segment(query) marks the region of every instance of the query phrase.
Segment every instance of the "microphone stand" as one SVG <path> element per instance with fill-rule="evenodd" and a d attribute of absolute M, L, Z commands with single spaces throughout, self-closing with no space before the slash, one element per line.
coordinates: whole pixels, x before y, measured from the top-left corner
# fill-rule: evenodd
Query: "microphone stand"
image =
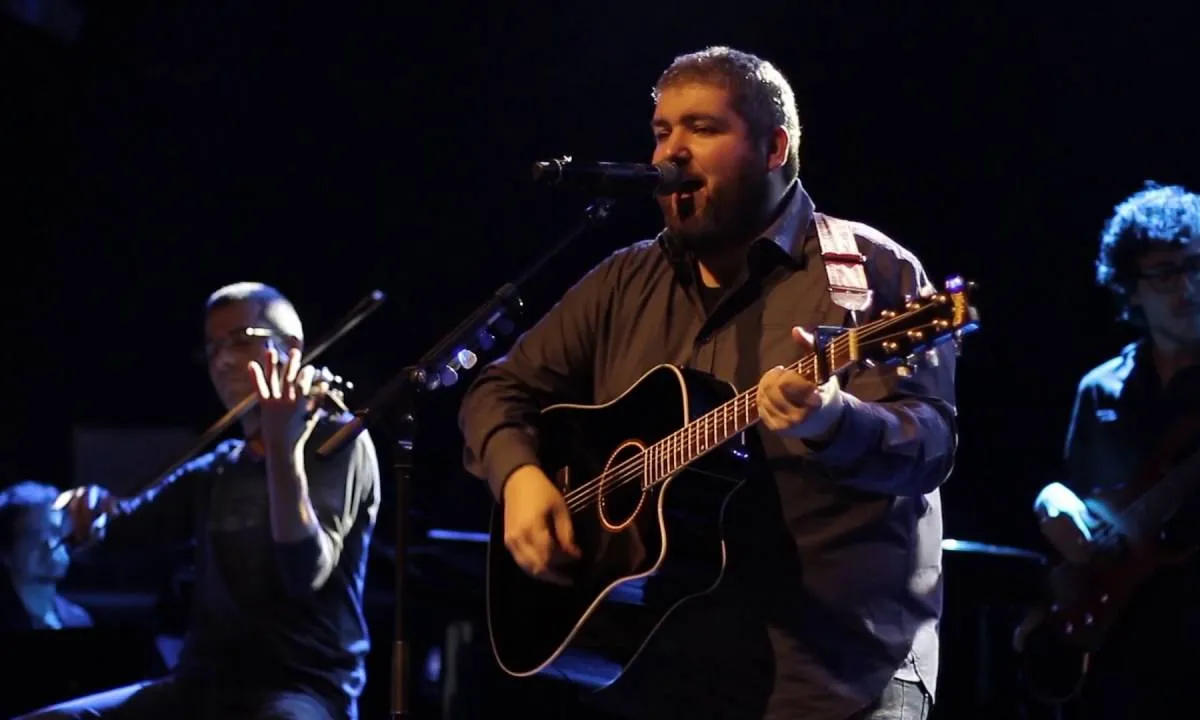
<path fill-rule="evenodd" d="M 452 386 L 458 379 L 458 371 L 472 369 L 477 359 L 476 352 L 490 350 L 497 334 L 508 335 L 515 327 L 505 314 L 511 311 L 519 312 L 523 305 L 518 289 L 540 271 L 543 266 L 574 240 L 608 217 L 615 202 L 610 198 L 599 198 L 586 208 L 582 219 L 544 256 L 515 281 L 504 285 L 412 365 L 406 367 L 376 393 L 366 407 L 354 413 L 354 417 L 324 442 L 315 454 L 323 461 L 336 454 L 362 432 L 370 427 L 382 416 L 393 415 L 399 419 L 394 445 L 395 523 L 394 632 L 392 660 L 391 713 L 393 718 L 410 719 L 408 638 L 406 619 L 406 564 L 409 487 L 412 477 L 414 439 L 417 428 L 415 402 L 416 394 Z"/>

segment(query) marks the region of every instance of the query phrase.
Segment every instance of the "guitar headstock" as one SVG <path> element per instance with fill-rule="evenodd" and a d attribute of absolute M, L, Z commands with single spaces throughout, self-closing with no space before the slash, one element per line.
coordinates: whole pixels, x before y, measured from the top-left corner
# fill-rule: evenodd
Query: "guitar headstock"
<path fill-rule="evenodd" d="M 942 290 L 926 296 L 908 299 L 901 310 L 884 310 L 878 319 L 857 329 L 852 353 L 854 360 L 865 360 L 884 363 L 914 365 L 921 353 L 929 353 L 937 346 L 949 341 L 955 342 L 957 348 L 963 336 L 979 329 L 979 315 L 971 300 L 976 285 L 956 275 L 948 278 Z"/>

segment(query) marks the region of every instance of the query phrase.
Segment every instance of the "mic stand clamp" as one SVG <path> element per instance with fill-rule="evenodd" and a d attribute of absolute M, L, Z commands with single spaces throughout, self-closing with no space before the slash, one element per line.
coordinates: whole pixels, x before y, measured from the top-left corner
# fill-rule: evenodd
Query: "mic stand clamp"
<path fill-rule="evenodd" d="M 518 289 L 573 240 L 609 216 L 614 203 L 610 198 L 599 198 L 586 208 L 583 217 L 551 250 L 514 282 L 505 284 L 414 364 L 405 368 L 376 393 L 365 408 L 354 413 L 354 417 L 335 432 L 315 451 L 319 460 L 329 460 L 382 415 L 393 414 L 399 421 L 394 445 L 395 521 L 394 634 L 392 664 L 391 713 L 393 718 L 411 719 L 408 686 L 410 678 L 406 616 L 406 563 L 409 487 L 412 475 L 414 442 L 417 429 L 415 402 L 417 394 L 451 386 L 457 382 L 460 370 L 470 370 L 477 362 L 477 352 L 491 350 L 498 335 L 509 335 L 515 324 L 506 317 L 509 312 L 519 312 L 523 306 Z"/>

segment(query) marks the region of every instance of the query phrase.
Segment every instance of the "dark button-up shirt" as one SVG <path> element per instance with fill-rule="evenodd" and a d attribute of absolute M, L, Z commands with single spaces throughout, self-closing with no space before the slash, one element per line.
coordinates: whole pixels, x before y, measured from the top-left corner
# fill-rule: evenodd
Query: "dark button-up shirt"
<path fill-rule="evenodd" d="M 943 345 L 932 362 L 908 377 L 887 366 L 855 370 L 841 383 L 850 397 L 839 432 L 820 448 L 761 429 L 755 434 L 763 469 L 735 495 L 727 510 L 728 570 L 725 583 L 739 598 L 727 604 L 747 627 L 723 635 L 770 640 L 765 659 L 749 662 L 751 651 L 734 648 L 739 642 L 707 643 L 720 656 L 707 657 L 702 647 L 674 653 L 640 704 L 639 716 L 671 717 L 689 712 L 681 698 L 660 683 L 692 673 L 691 686 L 680 680 L 699 713 L 712 713 L 715 701 L 731 705 L 726 717 L 812 712 L 804 717 L 840 718 L 876 699 L 893 676 L 922 681 L 933 692 L 937 671 L 937 625 L 941 604 L 941 513 L 938 487 L 951 471 L 956 444 L 953 380 L 955 354 Z M 692 263 L 675 251 L 667 234 L 621 249 L 594 268 L 502 357 L 483 371 L 466 394 L 460 413 L 467 471 L 487 480 L 498 498 L 507 476 L 519 466 L 536 462 L 537 440 L 526 421 L 552 402 L 603 403 L 618 396 L 654 366 L 667 362 L 708 372 L 744 391 L 756 385 L 765 370 L 800 359 L 790 328 L 850 324 L 849 313 L 832 303 L 815 229 L 813 201 L 796 182 L 778 219 L 751 248 L 747 270 L 707 314 Z M 855 234 L 876 300 L 866 319 L 930 288 L 923 268 L 913 255 L 871 227 L 855 223 Z M 733 699 L 722 685 L 758 686 L 768 699 Z M 654 694 L 669 704 L 651 712 Z M 643 656 L 640 665 L 653 671 L 656 662 Z M 698 668 L 709 661 L 723 670 Z M 697 640 L 714 637 L 702 629 Z"/>
<path fill-rule="evenodd" d="M 1185 368 L 1163 385 L 1146 342 L 1134 342 L 1124 348 L 1121 353 L 1090 370 L 1079 383 L 1065 446 L 1066 483 L 1082 497 L 1138 482 L 1145 463 L 1177 422 L 1195 414 L 1200 406 L 1200 367 Z M 1164 709 L 1191 698 L 1191 665 L 1177 661 L 1178 648 L 1200 642 L 1200 565 L 1194 560 L 1181 566 L 1161 568 L 1156 575 L 1141 586 L 1094 660 L 1085 694 L 1090 718 L 1171 715 Z M 1175 541 L 1200 542 L 1200 497 L 1188 500 L 1166 526 Z M 1192 448 L 1182 447 L 1183 455 L 1200 449 L 1199 438 L 1192 438 Z"/>
<path fill-rule="evenodd" d="M 191 602 L 191 620 L 176 675 L 199 684 L 214 701 L 269 690 L 291 690 L 315 695 L 327 704 L 334 718 L 357 718 L 357 700 L 365 684 L 365 660 L 370 644 L 362 605 L 368 552 L 380 502 L 379 468 L 374 445 L 365 431 L 340 453 L 326 461 L 315 458 L 315 450 L 339 425 L 329 419 L 320 422 L 305 446 L 305 470 L 309 494 L 321 528 L 317 536 L 293 543 L 276 542 L 271 536 L 268 480 L 265 461 L 251 453 L 242 440 L 230 440 L 192 461 L 154 489 L 124 504 L 127 513 L 113 520 L 103 545 L 156 550 L 194 541 L 196 548 L 196 581 Z"/>

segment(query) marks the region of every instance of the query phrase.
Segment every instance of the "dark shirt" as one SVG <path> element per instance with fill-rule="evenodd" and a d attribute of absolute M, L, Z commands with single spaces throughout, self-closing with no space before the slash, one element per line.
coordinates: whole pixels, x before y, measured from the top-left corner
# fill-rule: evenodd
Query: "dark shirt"
<path fill-rule="evenodd" d="M 1164 386 L 1155 368 L 1148 343 L 1134 342 L 1119 354 L 1088 372 L 1079 383 L 1065 446 L 1066 485 L 1082 496 L 1136 482 L 1143 465 L 1175 423 L 1200 410 L 1200 366 L 1181 370 Z M 1194 561 L 1178 567 L 1164 567 L 1137 592 L 1097 655 L 1084 692 L 1091 718 L 1128 718 L 1172 715 L 1166 710 L 1180 702 L 1190 702 L 1194 693 L 1190 683 L 1191 666 L 1175 657 L 1181 647 L 1190 647 L 1200 640 L 1200 569 Z M 1185 503 L 1167 527 L 1176 541 L 1200 541 L 1200 514 L 1196 497 Z"/>
<path fill-rule="evenodd" d="M 240 693 L 266 689 L 303 691 L 326 701 L 335 717 L 357 718 L 357 700 L 365 683 L 365 660 L 370 644 L 362 606 L 369 546 L 380 502 L 380 479 L 375 447 L 365 432 L 337 456 L 324 462 L 314 456 L 315 449 L 336 429 L 338 421 L 325 418 L 306 442 L 304 466 L 310 497 L 321 527 L 319 536 L 294 543 L 277 543 L 271 536 L 266 462 L 252 453 L 241 439 L 222 442 L 214 451 L 192 461 L 157 488 L 124 505 L 132 512 L 115 518 L 103 543 L 163 548 L 196 541 L 196 583 L 193 591 L 191 620 L 176 673 L 220 693 Z"/>
<path fill-rule="evenodd" d="M 55 629 L 47 626 L 44 619 L 32 616 L 10 581 L 0 579 L 0 633 L 7 632 Z M 88 628 L 93 626 L 92 618 L 86 609 L 57 593 L 54 598 L 56 615 L 62 629 Z"/>
<path fill-rule="evenodd" d="M 941 606 L 941 512 L 938 488 L 951 471 L 955 449 L 954 353 L 942 346 L 936 367 L 926 366 L 907 378 L 888 366 L 854 370 L 841 384 L 851 396 L 839 433 L 821 449 L 765 431 L 754 433 L 764 467 L 734 497 L 727 509 L 728 570 L 725 585 L 737 588 L 743 620 L 765 623 L 770 659 L 754 671 L 768 686 L 770 708 L 812 712 L 805 717 L 844 717 L 877 698 L 892 676 L 923 681 L 932 693 L 937 679 L 937 623 Z M 815 229 L 812 201 L 797 181 L 778 221 L 751 247 L 748 268 L 707 313 L 693 266 L 673 251 L 668 234 L 619 250 L 589 272 L 499 360 L 486 367 L 467 392 L 460 413 L 467 471 L 487 480 L 497 498 L 508 475 L 520 465 L 536 463 L 536 439 L 526 421 L 543 407 L 560 402 L 601 403 L 614 399 L 654 366 L 667 362 L 708 372 L 744 391 L 756 385 L 765 370 L 800 358 L 790 328 L 849 324 L 848 313 L 832 303 Z M 856 237 L 876 300 L 869 317 L 929 288 L 927 277 L 916 257 L 872 228 L 855 223 Z M 732 647 L 722 647 L 719 663 L 746 668 Z M 686 713 L 673 696 L 671 715 Z M 681 673 L 677 660 L 662 677 Z M 713 700 L 696 700 L 711 713 Z M 693 661 L 703 653 L 679 652 Z"/>

